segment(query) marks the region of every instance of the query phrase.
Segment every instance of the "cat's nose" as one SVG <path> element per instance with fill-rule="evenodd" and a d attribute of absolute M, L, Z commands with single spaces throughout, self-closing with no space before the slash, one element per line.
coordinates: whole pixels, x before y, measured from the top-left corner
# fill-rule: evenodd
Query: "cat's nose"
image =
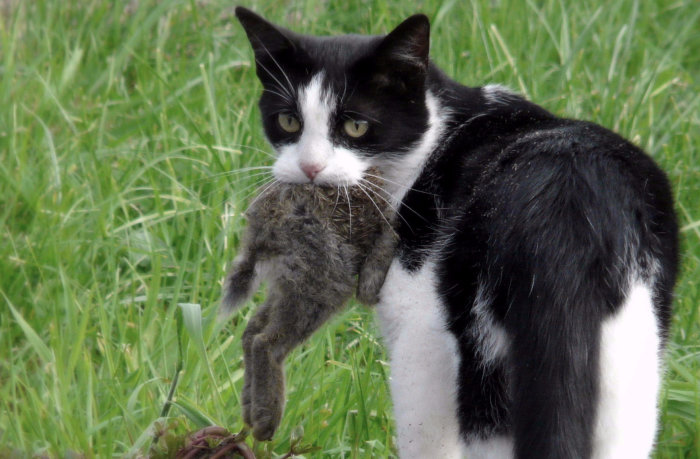
<path fill-rule="evenodd" d="M 299 165 L 301 169 L 308 178 L 313 181 L 316 176 L 324 169 L 325 169 L 325 165 L 317 163 L 303 163 Z"/>

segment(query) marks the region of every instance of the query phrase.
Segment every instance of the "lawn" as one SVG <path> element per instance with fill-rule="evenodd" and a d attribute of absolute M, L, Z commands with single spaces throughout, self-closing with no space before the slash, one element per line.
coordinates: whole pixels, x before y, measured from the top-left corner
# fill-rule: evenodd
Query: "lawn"
<path fill-rule="evenodd" d="M 229 0 L 94 1 L 0 0 L 0 458 L 47 454 L 51 457 L 116 457 L 147 455 L 155 432 L 171 438 L 212 423 L 237 431 L 241 428 L 239 400 L 243 372 L 239 339 L 253 308 L 248 306 L 227 322 L 216 319 L 224 268 L 234 255 L 245 220 L 240 215 L 264 176 L 255 167 L 272 164 L 271 150 L 263 138 L 256 103 L 260 88 L 251 65 L 251 52 Z M 449 75 L 468 85 L 504 83 L 560 115 L 588 119 L 618 131 L 646 149 L 668 173 L 674 187 L 683 241 L 682 274 L 678 284 L 656 458 L 700 458 L 700 160 L 700 10 L 696 0 L 624 0 L 600 3 L 563 0 L 380 1 L 320 2 L 306 1 L 245 4 L 294 30 L 316 34 L 385 33 L 414 11 L 428 14 L 433 24 L 431 56 Z M 371 310 L 354 306 L 320 331 L 288 359 L 288 404 L 283 424 L 272 443 L 252 445 L 260 457 L 279 457 L 289 450 L 290 438 L 304 429 L 303 441 L 320 447 L 313 457 L 391 457 L 396 456 L 388 381 L 390 371 Z M 165 439 L 152 452 L 167 453 Z M 165 405 L 173 386 L 172 404 Z"/>

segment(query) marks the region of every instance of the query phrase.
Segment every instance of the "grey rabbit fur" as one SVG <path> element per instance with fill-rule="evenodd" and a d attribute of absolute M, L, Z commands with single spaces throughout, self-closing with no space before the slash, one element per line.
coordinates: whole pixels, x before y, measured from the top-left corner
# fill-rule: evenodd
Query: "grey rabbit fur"
<path fill-rule="evenodd" d="M 277 183 L 257 196 L 246 213 L 248 224 L 239 253 L 233 263 L 224 286 L 223 311 L 228 312 L 244 303 L 257 288 L 259 282 L 265 280 L 268 286 L 266 300 L 250 320 L 243 334 L 243 343 L 245 371 L 242 398 L 243 419 L 257 440 L 269 440 L 279 425 L 284 407 L 284 357 L 307 338 L 343 306 L 357 286 L 357 299 L 364 304 L 375 304 L 394 254 L 396 235 L 392 227 L 395 214 L 387 198 L 381 193 L 382 183 L 378 175 L 368 172 L 363 185 L 346 188 L 322 187 L 311 184 L 293 184 Z"/>

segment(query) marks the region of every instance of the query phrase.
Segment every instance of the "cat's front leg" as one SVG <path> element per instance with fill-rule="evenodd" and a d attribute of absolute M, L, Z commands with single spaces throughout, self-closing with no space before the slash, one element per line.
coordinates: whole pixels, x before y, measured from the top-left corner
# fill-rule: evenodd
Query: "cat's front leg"
<path fill-rule="evenodd" d="M 400 458 L 435 458 L 456 459 L 462 456 L 459 424 L 457 418 L 457 373 L 459 362 L 455 338 L 447 329 L 443 308 L 435 288 L 436 281 L 433 263 L 425 263 L 418 272 L 410 272 L 403 269 L 397 258 L 391 266 L 380 294 L 380 302 L 376 307 L 384 341 L 389 353 L 391 374 L 390 385 L 396 423 L 398 449 Z"/>

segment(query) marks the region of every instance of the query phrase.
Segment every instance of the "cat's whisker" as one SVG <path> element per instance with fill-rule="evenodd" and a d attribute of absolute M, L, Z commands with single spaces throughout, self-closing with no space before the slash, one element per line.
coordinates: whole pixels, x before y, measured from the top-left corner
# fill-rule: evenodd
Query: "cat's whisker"
<path fill-rule="evenodd" d="M 270 172 L 259 172 L 261 173 L 252 174 L 245 177 L 245 179 L 251 179 L 261 177 L 264 179 L 269 179 L 273 178 L 273 174 Z"/>
<path fill-rule="evenodd" d="M 282 183 L 277 180 L 278 179 L 273 179 L 271 183 L 264 188 L 253 200 L 248 206 L 249 208 L 251 207 L 262 197 L 269 191 L 274 187 Z"/>
<path fill-rule="evenodd" d="M 357 115 L 360 119 L 368 120 L 373 122 L 377 124 L 383 124 L 379 120 L 371 116 L 361 112 L 359 112 L 352 110 L 345 110 L 344 113 Z"/>
<path fill-rule="evenodd" d="M 264 91 L 262 92 L 268 92 L 272 94 L 274 94 L 280 97 L 286 101 L 288 102 L 292 102 L 292 100 L 290 97 L 283 94 L 279 92 L 266 88 L 262 90 Z"/>
<path fill-rule="evenodd" d="M 276 180 L 274 176 L 267 176 L 263 175 L 262 177 L 257 179 L 251 184 L 247 186 L 243 189 L 234 194 L 239 195 L 243 192 L 248 190 L 253 187 L 261 188 L 266 185 Z M 250 196 L 249 193 L 246 197 Z"/>
<path fill-rule="evenodd" d="M 337 185 L 336 192 L 336 199 L 331 214 L 334 214 L 339 202 L 340 196 L 340 185 Z"/>
<path fill-rule="evenodd" d="M 233 149 L 235 148 L 246 149 L 264 154 L 274 159 L 277 159 L 277 157 L 271 153 L 265 150 L 255 147 L 249 145 L 241 144 L 230 144 L 226 146 L 222 146 L 216 145 L 211 147 L 215 150 L 227 152 L 240 154 L 241 152 Z"/>
<path fill-rule="evenodd" d="M 232 171 L 228 172 L 225 172 L 202 178 L 196 181 L 200 183 L 208 181 L 212 181 L 221 178 L 226 178 L 234 176 L 239 172 L 237 171 Z M 261 171 L 263 172 L 258 172 L 254 174 L 249 174 L 245 176 L 245 179 L 250 179 L 256 177 L 267 175 L 272 175 L 272 171 Z"/>
<path fill-rule="evenodd" d="M 344 74 L 344 85 L 343 92 L 340 98 L 340 102 L 341 106 L 344 102 L 345 100 L 345 98 L 347 87 L 347 74 Z"/>
<path fill-rule="evenodd" d="M 365 194 L 372 203 L 388 226 L 388 227 L 392 228 L 393 226 L 386 217 L 384 213 L 372 197 L 367 191 L 366 187 L 364 186 L 360 183 L 356 184 L 360 190 Z"/>
<path fill-rule="evenodd" d="M 287 74 L 274 57 L 265 46 L 261 43 L 265 51 L 273 62 L 278 68 L 286 80 L 289 86 L 288 90 L 289 88 L 290 94 L 289 92 L 290 97 L 292 97 L 295 91 L 294 90 L 294 86 L 289 78 Z M 284 88 L 279 88 L 282 89 Z"/>
<path fill-rule="evenodd" d="M 378 178 L 388 183 L 396 185 L 407 191 L 413 191 L 418 193 L 425 194 L 432 196 L 438 196 L 437 194 L 421 190 L 390 180 L 383 177 L 371 174 L 365 172 L 364 175 L 374 178 Z"/>
<path fill-rule="evenodd" d="M 347 98 L 351 100 L 354 95 L 357 89 L 357 85 L 355 85 L 352 90 L 352 92 L 351 92 L 349 97 Z"/>
<path fill-rule="evenodd" d="M 405 223 L 409 230 L 413 231 L 412 230 L 411 226 L 407 220 L 403 217 L 399 211 L 398 207 L 384 196 L 383 194 L 376 190 L 365 186 L 364 189 L 365 189 L 373 193 L 385 202 L 400 219 Z M 378 188 L 381 192 L 386 193 L 380 186 L 369 181 L 365 179 L 361 179 L 361 182 L 365 183 L 374 187 Z"/>
<path fill-rule="evenodd" d="M 267 174 L 272 174 L 272 168 L 266 169 L 268 168 L 251 168 L 246 170 L 235 170 L 224 172 L 218 174 L 213 178 L 220 177 L 228 177 L 235 176 L 239 174 L 251 172 L 257 172 L 254 174 L 248 175 L 245 177 L 254 177 L 258 175 Z"/>
<path fill-rule="evenodd" d="M 389 195 L 386 190 L 384 190 L 381 186 L 366 179 L 360 177 L 360 184 L 364 183 L 366 188 L 374 194 L 381 198 L 393 211 L 398 213 L 398 206 L 386 197 L 390 196 Z M 373 186 L 370 188 L 366 185 Z"/>
<path fill-rule="evenodd" d="M 401 202 L 401 207 L 405 207 L 405 208 L 413 213 L 421 219 L 426 221 L 425 217 L 421 214 L 409 206 L 405 202 Z M 360 179 L 375 188 L 377 188 L 384 193 L 389 194 L 383 188 L 378 185 L 364 179 Z M 388 204 L 392 205 L 392 209 L 401 217 L 404 222 L 408 223 L 400 214 L 398 206 L 393 205 L 391 202 L 387 201 Z M 378 193 L 383 199 L 387 199 L 382 196 Z"/>
<path fill-rule="evenodd" d="M 243 198 L 241 195 L 245 193 L 252 188 L 257 189 L 261 188 L 261 184 L 264 185 L 270 182 L 270 181 L 275 178 L 265 173 L 260 174 L 254 174 L 245 178 L 250 179 L 261 176 L 263 178 L 258 178 L 250 185 L 238 190 L 234 189 L 233 193 L 230 195 L 237 201 L 245 201 L 254 191 L 246 194 Z M 204 195 L 206 199 L 210 198 L 213 194 L 223 190 L 227 186 L 219 186 Z M 229 198 L 225 198 L 223 202 L 224 202 Z"/>
<path fill-rule="evenodd" d="M 255 180 L 243 188 L 239 189 L 234 189 L 232 196 L 238 201 L 243 201 L 249 197 L 253 192 L 248 193 L 244 196 L 241 196 L 252 188 L 258 189 L 273 181 L 274 177 L 269 175 L 261 174 L 257 174 L 249 178 L 252 178 L 261 175 L 262 177 Z"/>
<path fill-rule="evenodd" d="M 235 169 L 214 174 L 212 174 L 207 177 L 202 178 L 201 180 L 208 180 L 226 176 L 236 175 L 236 174 L 255 171 L 259 171 L 261 170 L 266 172 L 264 173 L 272 173 L 272 166 L 257 166 L 255 167 L 250 167 Z"/>
<path fill-rule="evenodd" d="M 349 194 L 347 185 L 343 184 L 342 186 L 343 186 L 344 191 L 347 198 L 348 205 L 349 221 L 349 234 L 352 234 L 352 218 L 351 203 L 350 194 Z"/>
<path fill-rule="evenodd" d="M 271 179 L 269 176 L 265 176 L 260 179 L 255 180 L 253 184 L 249 185 L 242 189 L 234 190 L 233 196 L 236 201 L 245 201 L 253 192 L 248 193 L 243 197 L 239 196 L 252 188 L 258 189 L 271 181 Z M 218 187 L 214 190 L 213 190 L 205 195 L 205 198 L 208 198 L 216 192 L 222 189 L 222 187 Z M 258 175 L 264 175 L 262 174 L 256 174 L 250 177 L 254 177 Z"/>
<path fill-rule="evenodd" d="M 272 72 L 259 61 L 257 61 L 257 63 L 264 71 L 268 73 L 273 80 L 277 83 L 277 87 L 287 94 L 288 94 L 289 98 L 294 98 L 293 94 L 288 91 L 280 81 Z"/>

